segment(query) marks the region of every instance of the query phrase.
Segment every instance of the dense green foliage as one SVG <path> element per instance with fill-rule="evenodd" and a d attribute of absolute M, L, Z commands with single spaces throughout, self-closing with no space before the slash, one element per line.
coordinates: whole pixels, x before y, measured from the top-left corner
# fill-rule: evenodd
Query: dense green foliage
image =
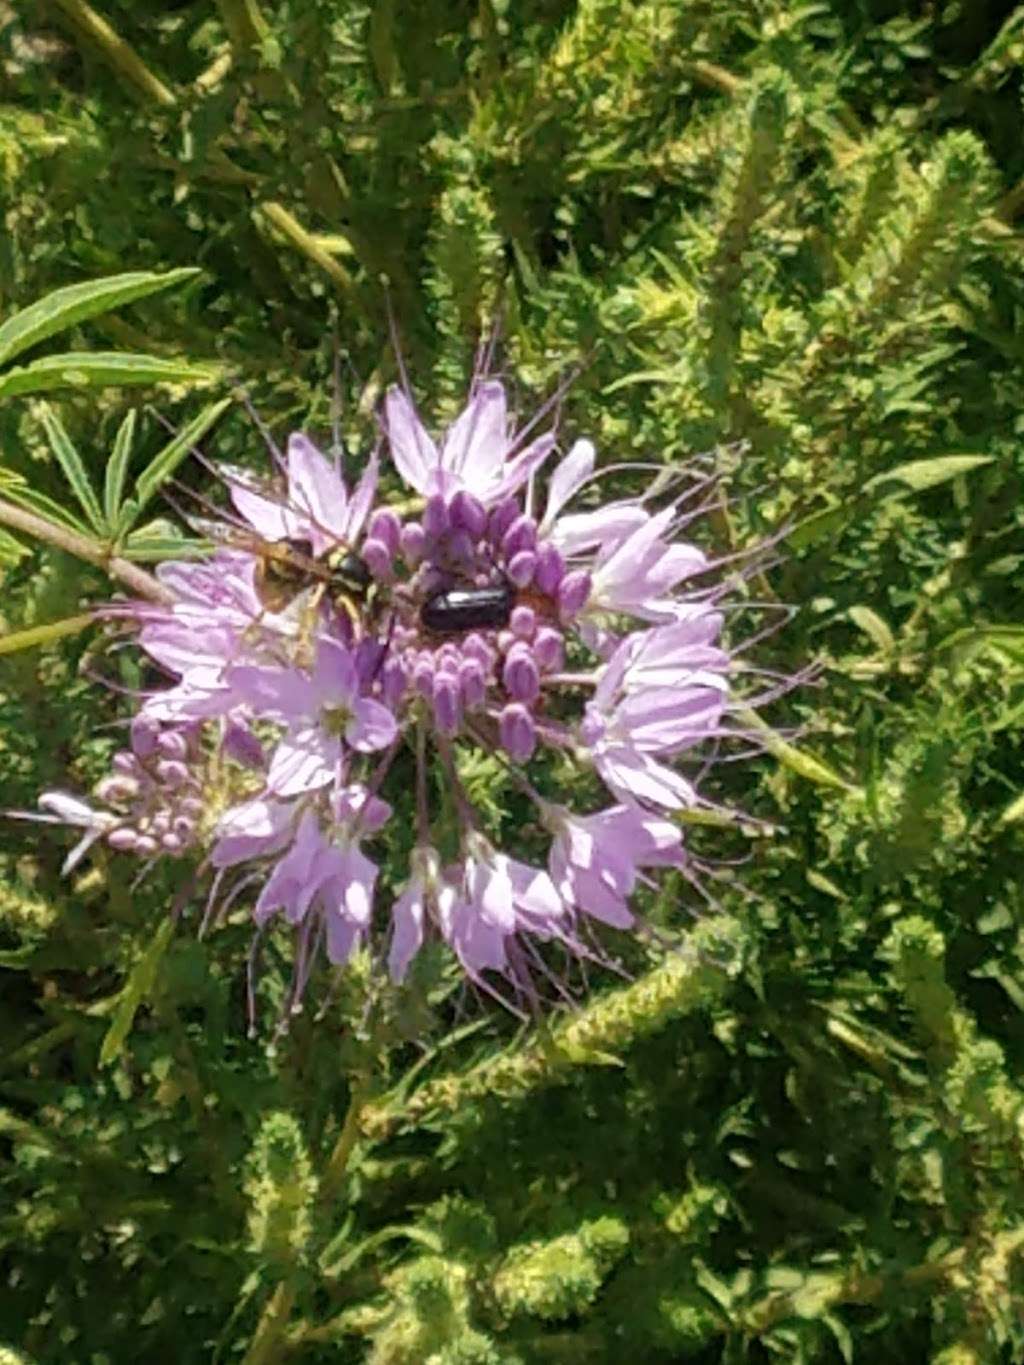
<path fill-rule="evenodd" d="M 821 678 L 768 712 L 794 745 L 711 774 L 714 793 L 773 824 L 772 834 L 694 827 L 694 848 L 723 863 L 708 887 L 716 905 L 680 953 L 629 949 L 630 980 L 593 979 L 583 1008 L 530 1031 L 462 994 L 440 953 L 408 992 L 389 999 L 363 963 L 273 1043 L 245 1032 L 246 911 L 200 942 L 189 911 L 171 933 L 167 907 L 189 887 L 174 871 L 135 887 L 132 867 L 100 853 L 68 882 L 58 876 L 65 835 L 9 822 L 0 829 L 0 1261 L 0 1361 L 371 1361 L 373 1365 L 649 1361 L 995 1362 L 1024 1359 L 1024 895 L 1020 873 L 1024 824 L 1024 423 L 1021 82 L 1024 11 L 971 0 L 921 7 L 888 0 L 524 0 L 265 0 L 98 0 L 0 3 L 0 315 L 65 286 L 121 272 L 201 267 L 178 287 L 79 322 L 74 348 L 210 363 L 243 382 L 274 429 L 329 427 L 332 317 L 344 350 L 345 434 L 354 451 L 374 442 L 373 402 L 393 373 L 389 307 L 424 411 L 441 422 L 459 402 L 479 333 L 502 307 L 501 367 L 526 410 L 583 364 L 561 407 L 564 433 L 594 436 L 603 458 L 679 462 L 713 449 L 731 498 L 703 534 L 723 554 L 781 534 L 780 563 L 750 591 L 798 610 L 755 654 L 785 674 L 819 659 Z M 42 787 L 87 788 L 116 742 L 111 702 L 86 671 L 139 680 L 95 632 L 0 658 L 0 806 L 29 808 Z M 0 404 L 0 473 L 68 505 L 53 413 L 99 487 L 133 393 L 109 388 Z M 101 573 L 67 556 L 0 540 L 2 626 L 14 632 L 69 616 L 110 589 Z M 223 391 L 189 388 L 187 368 L 150 402 L 183 426 Z M 207 443 L 223 457 L 260 459 L 252 423 L 232 410 Z M 500 772 L 465 773 L 495 827 L 514 822 Z M 674 883 L 648 911 L 665 931 L 688 927 L 695 897 Z M 261 1017 L 272 1021 L 287 972 L 285 937 L 263 964 Z M 131 474 L 168 442 L 149 410 L 138 415 Z"/>

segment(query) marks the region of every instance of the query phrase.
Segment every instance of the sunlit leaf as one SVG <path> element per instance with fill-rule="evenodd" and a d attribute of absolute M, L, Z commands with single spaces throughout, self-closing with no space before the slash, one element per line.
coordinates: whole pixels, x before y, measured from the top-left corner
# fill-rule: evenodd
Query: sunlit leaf
<path fill-rule="evenodd" d="M 181 283 L 199 274 L 197 267 L 183 267 L 166 272 L 132 272 L 77 284 L 54 291 L 9 318 L 0 328 L 0 364 L 5 363 L 31 346 L 80 322 Z"/>
<path fill-rule="evenodd" d="M 52 452 L 59 463 L 71 489 L 95 532 L 102 537 L 105 533 L 106 526 L 103 514 L 80 455 L 55 411 L 47 404 L 39 404 L 39 412 Z"/>
<path fill-rule="evenodd" d="M 116 434 L 112 452 L 106 467 L 104 485 L 104 509 L 107 525 L 111 530 L 120 529 L 119 518 L 126 474 L 131 456 L 137 417 L 136 409 L 131 409 L 126 415 Z"/>
<path fill-rule="evenodd" d="M 175 925 L 173 918 L 167 917 L 162 922 L 145 952 L 132 969 L 117 999 L 112 1018 L 100 1050 L 99 1064 L 104 1067 L 115 1061 L 120 1054 L 138 1011 L 152 991 L 162 959 L 174 933 Z"/>
<path fill-rule="evenodd" d="M 190 422 L 156 455 L 139 476 L 136 482 L 136 495 L 140 511 L 197 443 L 231 404 L 232 400 L 228 398 L 209 404 Z"/>
<path fill-rule="evenodd" d="M 216 379 L 219 372 L 213 367 L 137 354 L 113 352 L 79 352 L 43 358 L 24 367 L 15 367 L 0 378 L 0 398 L 65 388 L 86 389 L 108 386 L 149 385 L 164 383 L 209 383 Z"/>

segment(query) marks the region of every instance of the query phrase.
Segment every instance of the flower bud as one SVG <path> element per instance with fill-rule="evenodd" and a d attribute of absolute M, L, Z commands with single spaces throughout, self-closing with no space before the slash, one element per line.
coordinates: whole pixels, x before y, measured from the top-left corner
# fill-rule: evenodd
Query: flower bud
<path fill-rule="evenodd" d="M 573 617 L 582 609 L 590 595 L 591 587 L 591 577 L 585 570 L 573 570 L 564 577 L 558 589 L 558 603 L 561 616 L 565 619 Z"/>
<path fill-rule="evenodd" d="M 410 568 L 415 568 L 421 561 L 425 552 L 426 534 L 422 525 L 417 522 L 410 522 L 403 526 L 400 535 L 400 545 L 403 557 Z"/>
<path fill-rule="evenodd" d="M 369 521 L 367 528 L 367 538 L 380 542 L 385 546 L 392 557 L 398 552 L 403 526 L 397 514 L 391 508 L 381 508 L 374 512 Z"/>
<path fill-rule="evenodd" d="M 449 673 L 440 673 L 434 678 L 433 695 L 433 706 L 435 719 L 438 729 L 443 733 L 450 736 L 456 733 L 461 722 L 461 699 L 458 679 Z"/>
<path fill-rule="evenodd" d="M 187 739 L 179 731 L 171 730 L 164 730 L 156 737 L 156 746 L 160 753 L 166 758 L 182 760 L 186 758 L 188 751 Z"/>
<path fill-rule="evenodd" d="M 533 703 L 540 694 L 540 677 L 538 667 L 527 646 L 519 643 L 506 658 L 503 670 L 503 683 L 510 697 L 517 701 Z"/>
<path fill-rule="evenodd" d="M 141 856 L 150 857 L 157 852 L 159 846 L 156 839 L 146 834 L 140 834 L 136 838 L 133 852 Z"/>
<path fill-rule="evenodd" d="M 479 541 L 487 524 L 487 515 L 483 506 L 475 496 L 463 490 L 458 490 L 449 504 L 449 514 L 453 528 L 466 532 L 473 542 Z"/>
<path fill-rule="evenodd" d="M 509 626 L 514 635 L 524 640 L 531 640 L 535 634 L 537 623 L 535 611 L 529 606 L 524 604 L 514 607 L 510 615 Z"/>
<path fill-rule="evenodd" d="M 111 775 L 99 781 L 93 791 L 98 800 L 106 804 L 116 804 L 131 801 L 139 795 L 139 783 L 133 778 L 126 775 Z"/>
<path fill-rule="evenodd" d="M 533 656 L 543 671 L 558 671 L 564 663 L 564 641 L 560 632 L 550 626 L 542 626 L 537 632 L 532 645 Z"/>
<path fill-rule="evenodd" d="M 185 764 L 176 760 L 158 760 L 155 770 L 156 775 L 161 783 L 173 790 L 185 784 L 189 779 L 191 773 Z"/>
<path fill-rule="evenodd" d="M 135 755 L 144 760 L 156 752 L 159 734 L 159 724 L 148 717 L 136 716 L 131 723 L 131 744 Z"/>
<path fill-rule="evenodd" d="M 106 837 L 107 844 L 116 851 L 131 852 L 136 851 L 139 837 L 136 831 L 128 826 L 121 826 L 109 832 Z"/>
<path fill-rule="evenodd" d="M 525 762 L 530 758 L 536 745 L 536 731 L 533 719 L 526 707 L 514 702 L 504 706 L 499 718 L 499 733 L 501 745 L 516 762 Z"/>
<path fill-rule="evenodd" d="M 405 692 L 407 681 L 407 672 L 404 662 L 398 657 L 390 657 L 385 662 L 381 671 L 381 690 L 383 703 L 391 708 L 396 707 Z"/>
<path fill-rule="evenodd" d="M 448 510 L 444 497 L 434 494 L 427 499 L 422 516 L 423 528 L 428 538 L 436 539 L 442 536 L 448 531 L 450 523 Z"/>
<path fill-rule="evenodd" d="M 562 555 L 554 544 L 546 543 L 537 548 L 537 565 L 534 576 L 535 585 L 543 592 L 552 596 L 556 593 L 565 573 L 565 563 Z"/>
<path fill-rule="evenodd" d="M 530 583 L 533 577 L 536 564 L 536 554 L 529 550 L 522 550 L 514 555 L 508 563 L 506 569 L 507 578 L 518 587 L 524 588 Z"/>
<path fill-rule="evenodd" d="M 374 578 L 386 578 L 390 572 L 392 557 L 392 552 L 384 541 L 370 536 L 362 543 L 361 556 L 367 568 Z"/>
<path fill-rule="evenodd" d="M 531 551 L 535 550 L 537 538 L 537 531 L 536 524 L 532 518 L 524 514 L 519 514 L 511 524 L 502 539 L 502 550 L 506 561 L 510 561 L 517 554 L 521 551 L 527 550 Z"/>
<path fill-rule="evenodd" d="M 412 675 L 413 686 L 422 697 L 429 697 L 433 694 L 435 671 L 432 659 L 421 654 L 414 665 Z"/>
<path fill-rule="evenodd" d="M 510 495 L 499 502 L 490 512 L 487 529 L 489 539 L 496 546 L 500 544 L 506 532 L 519 514 L 520 510 L 518 501 L 515 497 Z"/>
<path fill-rule="evenodd" d="M 482 705 L 486 695 L 486 675 L 480 662 L 474 658 L 464 658 L 459 666 L 458 672 L 461 696 L 465 709 L 471 709 Z"/>

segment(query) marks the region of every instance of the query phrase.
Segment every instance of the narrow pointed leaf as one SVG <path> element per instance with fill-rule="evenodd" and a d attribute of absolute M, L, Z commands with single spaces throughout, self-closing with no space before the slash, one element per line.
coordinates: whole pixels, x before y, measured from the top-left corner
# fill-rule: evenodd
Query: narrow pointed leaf
<path fill-rule="evenodd" d="M 120 520 L 121 503 L 128 466 L 131 456 L 137 416 L 136 409 L 130 409 L 117 431 L 111 455 L 106 466 L 104 486 L 104 509 L 107 525 L 112 531 L 121 530 Z"/>
<path fill-rule="evenodd" d="M 159 452 L 139 476 L 136 482 L 136 495 L 141 510 L 189 452 L 231 404 L 232 400 L 228 398 L 208 405 Z"/>
<path fill-rule="evenodd" d="M 65 526 L 84 536 L 91 536 L 89 527 L 69 509 L 27 484 L 5 488 L 4 495 L 9 501 L 36 513 L 59 526 Z"/>
<path fill-rule="evenodd" d="M 805 749 L 797 747 L 776 734 L 757 712 L 740 706 L 736 712 L 739 719 L 760 733 L 766 751 L 774 756 L 787 768 L 815 784 L 855 792 L 860 790 L 845 779 L 820 758 Z"/>
<path fill-rule="evenodd" d="M 90 614 L 82 614 L 43 625 L 0 635 L 0 655 L 12 653 L 50 643 L 65 636 L 78 633 L 95 623 L 95 618 Z"/>
<path fill-rule="evenodd" d="M 163 921 L 145 952 L 132 969 L 116 1001 L 111 1022 L 100 1049 L 99 1064 L 104 1067 L 115 1061 L 122 1051 L 138 1010 L 152 991 L 162 959 L 174 933 L 174 920 L 169 917 Z"/>
<path fill-rule="evenodd" d="M 961 474 L 967 473 L 991 463 L 994 457 L 984 455 L 953 454 L 912 461 L 895 467 L 875 476 L 864 485 L 864 491 L 868 492 L 885 483 L 897 482 L 914 491 L 922 491 L 948 481 Z"/>
<path fill-rule="evenodd" d="M 83 461 L 56 412 L 47 404 L 40 404 L 40 415 L 51 449 L 61 468 L 78 502 L 95 532 L 103 537 L 108 529 L 96 495 L 92 487 Z"/>
<path fill-rule="evenodd" d="M 219 375 L 217 368 L 138 354 L 114 352 L 70 352 L 36 361 L 25 367 L 15 367 L 0 377 L 0 398 L 64 388 L 87 389 L 108 386 L 149 385 L 161 383 L 212 383 Z"/>
<path fill-rule="evenodd" d="M 0 328 L 0 365 L 35 344 L 80 322 L 164 289 L 175 286 L 198 274 L 198 267 L 186 267 L 166 272 L 132 272 L 77 284 L 57 290 L 10 317 Z"/>

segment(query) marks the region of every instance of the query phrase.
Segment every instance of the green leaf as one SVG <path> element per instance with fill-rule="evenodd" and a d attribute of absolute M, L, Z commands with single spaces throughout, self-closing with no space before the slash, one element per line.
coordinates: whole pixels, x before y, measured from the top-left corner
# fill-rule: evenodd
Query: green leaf
<path fill-rule="evenodd" d="M 957 476 L 992 463 L 994 457 L 985 455 L 951 454 L 907 463 L 886 471 L 875 476 L 864 485 L 864 493 L 888 482 L 897 482 L 914 491 L 922 491 L 949 481 Z"/>
<path fill-rule="evenodd" d="M 27 393 L 66 388 L 82 389 L 118 385 L 150 385 L 160 383 L 210 383 L 218 377 L 220 371 L 212 366 L 204 366 L 138 354 L 111 352 L 73 352 L 44 358 L 24 367 L 14 367 L 0 378 L 0 398 L 7 398 Z"/>
<path fill-rule="evenodd" d="M 760 732 L 765 749 L 779 760 L 785 767 L 818 785 L 836 788 L 849 792 L 856 792 L 861 790 L 843 778 L 823 760 L 806 750 L 798 748 L 782 738 L 754 711 L 740 706 L 736 711 L 737 716 L 746 724 Z"/>
<path fill-rule="evenodd" d="M 84 536 L 90 535 L 88 526 L 65 506 L 27 484 L 21 484 L 11 487 L 6 487 L 3 492 L 9 501 L 36 513 L 59 526 L 65 526 Z"/>
<path fill-rule="evenodd" d="M 120 1056 L 138 1010 L 152 991 L 161 961 L 174 933 L 174 920 L 168 916 L 161 924 L 147 949 L 132 969 L 117 999 L 112 1018 L 100 1050 L 99 1066 L 109 1065 Z"/>
<path fill-rule="evenodd" d="M 999 819 L 999 824 L 1011 824 L 1024 820 L 1024 793 L 1013 800 L 1003 811 Z"/>
<path fill-rule="evenodd" d="M 124 558 L 139 562 L 183 557 L 192 558 L 209 556 L 212 547 L 210 543 L 184 536 L 171 523 L 158 518 L 133 531 L 123 542 L 122 553 Z"/>
<path fill-rule="evenodd" d="M 208 405 L 159 452 L 139 476 L 136 482 L 136 496 L 141 510 L 184 458 L 231 404 L 232 400 L 228 398 Z"/>
<path fill-rule="evenodd" d="M 5 531 L 0 528 L 0 566 L 12 566 L 16 564 L 29 553 L 28 549 Z"/>
<path fill-rule="evenodd" d="M 848 609 L 848 615 L 855 625 L 869 637 L 881 653 L 889 653 L 894 649 L 895 640 L 891 630 L 885 621 L 869 607 L 856 605 Z"/>
<path fill-rule="evenodd" d="M 96 618 L 90 614 L 83 614 L 43 625 L 15 632 L 0 634 L 0 655 L 16 652 L 23 649 L 33 648 L 79 632 L 94 624 Z"/>
<path fill-rule="evenodd" d="M 83 461 L 58 416 L 48 404 L 42 403 L 39 408 L 40 418 L 43 425 L 51 448 L 74 494 L 96 533 L 101 536 L 105 535 L 108 529 L 97 498 L 89 480 Z"/>
<path fill-rule="evenodd" d="M 802 549 L 819 541 L 833 536 L 845 526 L 854 515 L 856 510 L 856 503 L 842 503 L 837 506 L 829 507 L 813 513 L 796 524 L 785 538 L 785 543 L 794 550 Z"/>
<path fill-rule="evenodd" d="M 122 526 L 120 520 L 121 503 L 127 470 L 131 455 L 137 417 L 136 409 L 131 409 L 124 418 L 116 434 L 112 452 L 106 466 L 104 486 L 104 508 L 107 525 L 114 534 L 128 528 Z"/>
<path fill-rule="evenodd" d="M 53 292 L 12 316 L 0 328 L 0 365 L 35 344 L 80 322 L 164 289 L 175 286 L 200 273 L 197 267 L 185 267 L 166 272 L 132 272 L 73 285 Z"/>

